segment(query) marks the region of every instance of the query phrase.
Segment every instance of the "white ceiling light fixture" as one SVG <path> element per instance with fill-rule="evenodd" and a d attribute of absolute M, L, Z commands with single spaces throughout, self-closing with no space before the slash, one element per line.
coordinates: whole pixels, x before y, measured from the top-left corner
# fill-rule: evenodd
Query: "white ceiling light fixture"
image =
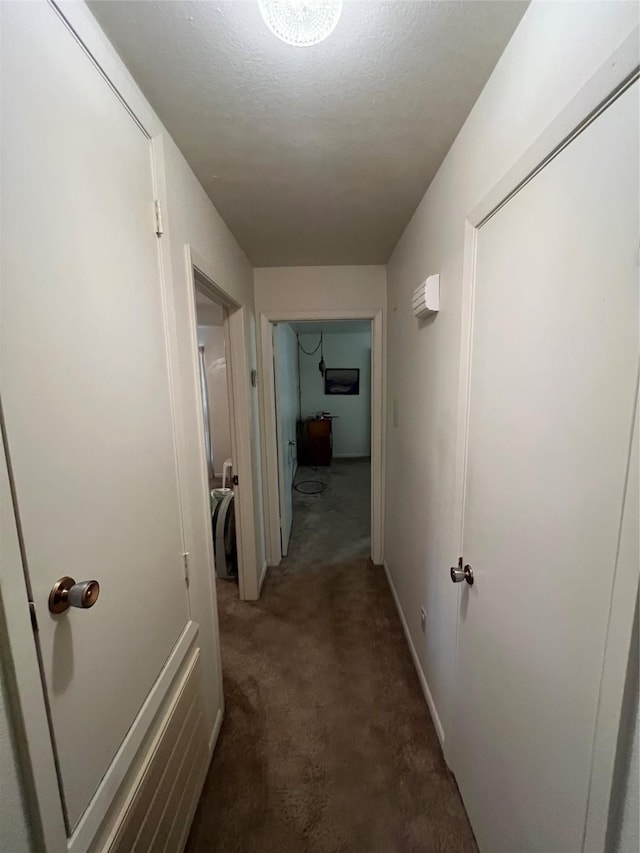
<path fill-rule="evenodd" d="M 343 6 L 343 0 L 259 0 L 259 7 L 264 20 L 270 30 L 285 43 L 299 47 L 307 47 L 317 44 L 325 39 L 333 32 L 340 18 Z"/>

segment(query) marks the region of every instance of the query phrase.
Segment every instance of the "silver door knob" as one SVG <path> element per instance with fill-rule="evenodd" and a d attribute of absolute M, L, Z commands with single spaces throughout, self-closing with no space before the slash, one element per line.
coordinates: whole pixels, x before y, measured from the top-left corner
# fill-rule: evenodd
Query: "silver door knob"
<path fill-rule="evenodd" d="M 55 583 L 49 596 L 49 609 L 51 613 L 59 614 L 67 610 L 70 606 L 83 609 L 87 609 L 93 606 L 99 597 L 100 587 L 96 580 L 92 580 L 76 583 L 72 577 L 64 576 Z"/>
<path fill-rule="evenodd" d="M 473 586 L 474 580 L 473 570 L 469 564 L 463 566 L 463 561 L 460 557 L 457 567 L 451 567 L 450 574 L 452 582 L 457 583 L 464 581 Z"/>

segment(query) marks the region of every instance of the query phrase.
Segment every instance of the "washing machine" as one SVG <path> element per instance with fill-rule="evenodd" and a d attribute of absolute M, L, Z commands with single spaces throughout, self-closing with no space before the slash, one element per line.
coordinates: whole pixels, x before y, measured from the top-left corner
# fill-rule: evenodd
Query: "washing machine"
<path fill-rule="evenodd" d="M 237 551 L 234 504 L 234 492 L 229 489 L 217 489 L 212 493 L 215 503 L 212 513 L 212 527 L 216 576 L 222 579 L 237 578 Z"/>

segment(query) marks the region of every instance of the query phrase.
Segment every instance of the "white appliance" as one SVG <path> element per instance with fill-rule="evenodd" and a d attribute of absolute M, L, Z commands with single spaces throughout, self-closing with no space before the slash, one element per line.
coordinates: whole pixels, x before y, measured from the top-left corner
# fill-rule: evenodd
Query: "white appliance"
<path fill-rule="evenodd" d="M 234 491 L 226 489 L 216 489 L 212 493 L 215 503 L 212 514 L 212 526 L 214 550 L 215 569 L 217 578 L 227 579 L 237 576 L 237 552 L 234 505 Z"/>

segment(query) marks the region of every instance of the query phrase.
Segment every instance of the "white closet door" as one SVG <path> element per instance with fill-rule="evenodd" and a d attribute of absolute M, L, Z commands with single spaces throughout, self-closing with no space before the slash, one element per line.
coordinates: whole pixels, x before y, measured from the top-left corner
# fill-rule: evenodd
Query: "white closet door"
<path fill-rule="evenodd" d="M 576 853 L 581 850 L 587 805 L 593 740 L 627 469 L 638 366 L 638 248 L 639 242 L 638 87 L 635 83 L 478 231 L 463 559 L 475 573 L 474 586 L 461 585 L 453 742 L 455 773 L 482 853 Z"/>
<path fill-rule="evenodd" d="M 296 431 L 298 381 L 296 363 L 297 338 L 288 324 L 278 324 L 273 326 L 274 379 L 275 389 L 280 511 L 281 546 L 282 557 L 287 555 L 293 519 L 293 482 L 297 465 Z"/>
<path fill-rule="evenodd" d="M 182 542 L 161 278 L 154 222 L 154 195 L 150 143 L 55 10 L 47 3 L 14 3 L 2 9 L 2 400 L 28 574 L 36 607 L 43 669 L 69 832 L 79 822 L 190 617 L 182 563 Z M 47 607 L 50 590 L 61 576 L 100 581 L 100 598 L 92 608 L 51 615 Z"/>

